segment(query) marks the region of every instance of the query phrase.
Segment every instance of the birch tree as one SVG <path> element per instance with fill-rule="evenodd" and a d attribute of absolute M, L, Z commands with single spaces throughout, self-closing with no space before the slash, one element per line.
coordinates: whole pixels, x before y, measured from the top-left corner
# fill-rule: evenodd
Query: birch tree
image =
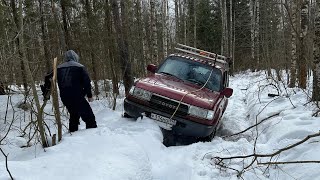
<path fill-rule="evenodd" d="M 222 29 L 222 36 L 221 40 L 222 38 L 221 47 L 221 52 L 222 54 L 227 56 L 227 52 L 229 51 L 228 48 L 228 26 L 227 9 L 227 2 L 225 0 L 221 0 L 220 3 L 221 3 L 220 5 L 221 9 Z"/>
<path fill-rule="evenodd" d="M 180 4 L 180 0 L 174 0 L 175 8 L 174 6 L 175 12 L 175 41 L 176 43 L 180 43 L 180 7 L 179 9 Z"/>
<path fill-rule="evenodd" d="M 299 0 L 293 0 L 291 3 L 291 9 L 290 7 L 291 13 L 291 59 L 290 74 L 290 78 L 289 87 L 295 87 L 296 80 L 297 74 L 297 62 L 299 54 L 298 50 L 300 50 L 298 46 L 300 41 L 298 37 L 300 37 L 298 35 L 300 31 L 300 13 L 299 15 L 300 9 L 298 4 L 299 2 Z"/>
<path fill-rule="evenodd" d="M 259 44 L 260 44 L 259 40 L 259 36 L 260 12 L 260 4 L 259 0 L 251 0 L 250 2 L 250 6 L 251 24 L 251 58 L 253 59 L 253 63 L 257 66 L 255 67 L 259 67 L 260 63 L 259 50 Z"/>
<path fill-rule="evenodd" d="M 163 19 L 162 26 L 163 24 L 162 30 L 163 28 L 163 52 L 165 58 L 167 56 L 168 48 L 168 36 L 169 32 L 168 34 L 169 22 L 168 24 L 169 19 L 167 18 L 169 18 L 168 13 L 168 0 L 163 0 L 162 3 L 163 18 L 162 16 Z"/>
<path fill-rule="evenodd" d="M 320 0 L 317 0 L 316 3 L 317 9 L 316 7 L 315 22 L 315 29 L 314 46 L 314 62 L 313 88 L 312 100 L 315 101 L 320 101 Z"/>
<path fill-rule="evenodd" d="M 300 55 L 298 63 L 298 71 L 299 87 L 304 89 L 306 88 L 307 72 L 307 55 L 308 47 L 306 46 L 310 45 L 307 43 L 308 23 L 308 4 L 309 4 L 308 0 L 301 0 L 300 2 L 301 24 L 300 22 L 301 29 L 299 42 L 300 46 Z"/>
<path fill-rule="evenodd" d="M 152 29 L 151 37 L 152 45 L 152 61 L 159 63 L 158 54 L 158 42 L 157 37 L 158 39 L 157 30 L 156 21 L 157 21 L 156 17 L 155 0 L 150 0 L 150 13 L 151 17 L 150 18 L 150 22 Z"/>

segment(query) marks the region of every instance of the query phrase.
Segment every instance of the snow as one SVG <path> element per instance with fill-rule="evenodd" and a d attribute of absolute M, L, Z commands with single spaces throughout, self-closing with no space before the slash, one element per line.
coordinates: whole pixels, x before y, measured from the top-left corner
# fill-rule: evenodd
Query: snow
<path fill-rule="evenodd" d="M 91 105 L 94 111 L 98 125 L 96 129 L 85 129 L 85 124 L 81 121 L 80 130 L 71 134 L 64 129 L 63 139 L 55 146 L 43 149 L 37 141 L 30 141 L 31 146 L 20 148 L 27 145 L 28 136 L 20 137 L 22 129 L 30 122 L 30 114 L 14 106 L 23 100 L 23 96 L 16 94 L 11 97 L 13 106 L 9 105 L 7 116 L 7 124 L 2 124 L 5 116 L 8 96 L 0 96 L 0 140 L 3 136 L 10 123 L 14 119 L 12 129 L 6 138 L 2 143 L 1 147 L 9 156 L 8 166 L 15 179 L 28 180 L 45 179 L 49 180 L 64 179 L 150 180 L 175 180 L 180 179 L 187 180 L 238 179 L 236 171 L 222 168 L 215 164 L 215 157 L 227 157 L 239 155 L 248 155 L 254 153 L 269 154 L 302 140 L 308 135 L 319 132 L 320 118 L 312 116 L 316 109 L 315 105 L 309 101 L 310 91 L 304 91 L 297 88 L 291 89 L 284 86 L 280 83 L 276 83 L 271 79 L 266 79 L 265 72 L 245 72 L 231 77 L 230 87 L 234 89 L 234 94 L 229 100 L 229 104 L 223 118 L 219 133 L 211 142 L 199 142 L 187 145 L 179 144 L 175 146 L 167 147 L 162 144 L 163 136 L 157 124 L 150 119 L 145 117 L 136 121 L 122 117 L 123 105 L 122 106 L 123 96 L 118 99 L 118 105 L 115 111 L 110 110 L 109 100 L 105 99 L 96 100 Z M 305 164 L 273 165 L 269 167 L 264 165 L 257 165 L 256 162 L 240 176 L 244 179 L 320 179 L 319 164 L 315 163 Z M 300 145 L 273 158 L 260 158 L 259 162 L 279 161 L 320 160 L 320 137 L 315 137 Z M 224 161 L 226 166 L 240 171 L 250 163 L 252 159 L 237 159 Z M 0 154 L 0 180 L 10 179 L 5 167 L 5 158 Z M 54 133 L 55 131 L 50 103 L 45 109 L 48 114 L 44 117 Z M 264 119 L 260 125 L 236 136 L 229 136 L 254 125 Z M 272 97 L 266 95 L 271 92 L 276 94 L 279 92 L 280 96 Z M 63 116 L 65 125 L 67 117 Z M 269 86 L 270 82 L 276 86 Z"/>

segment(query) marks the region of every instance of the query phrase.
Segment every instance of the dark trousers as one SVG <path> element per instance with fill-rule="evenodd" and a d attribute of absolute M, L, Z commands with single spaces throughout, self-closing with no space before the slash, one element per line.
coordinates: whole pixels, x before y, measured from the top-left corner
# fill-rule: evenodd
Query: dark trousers
<path fill-rule="evenodd" d="M 72 132 L 77 131 L 78 129 L 79 121 L 80 117 L 86 124 L 86 128 L 95 128 L 97 127 L 94 114 L 89 104 L 85 98 L 83 97 L 79 98 L 61 98 L 63 103 L 66 107 L 70 115 L 69 124 L 69 131 Z"/>

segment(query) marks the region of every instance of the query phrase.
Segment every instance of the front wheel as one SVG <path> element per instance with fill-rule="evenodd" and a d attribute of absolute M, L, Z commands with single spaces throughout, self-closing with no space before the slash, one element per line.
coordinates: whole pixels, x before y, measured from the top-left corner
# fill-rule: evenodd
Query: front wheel
<path fill-rule="evenodd" d="M 124 112 L 123 117 L 125 118 L 129 118 L 135 120 L 139 119 L 134 117 L 133 117 L 128 114 L 129 113 Z M 141 118 L 142 118 L 142 117 L 141 116 Z"/>
<path fill-rule="evenodd" d="M 161 128 L 161 129 L 163 136 L 163 144 L 167 147 L 171 146 L 175 146 L 176 144 L 176 139 L 174 134 L 173 131 L 167 130 Z"/>
<path fill-rule="evenodd" d="M 212 139 L 216 136 L 217 132 L 220 127 L 220 122 L 218 122 L 218 123 L 213 130 L 211 134 L 205 137 L 199 139 L 200 141 L 207 142 L 211 142 Z"/>

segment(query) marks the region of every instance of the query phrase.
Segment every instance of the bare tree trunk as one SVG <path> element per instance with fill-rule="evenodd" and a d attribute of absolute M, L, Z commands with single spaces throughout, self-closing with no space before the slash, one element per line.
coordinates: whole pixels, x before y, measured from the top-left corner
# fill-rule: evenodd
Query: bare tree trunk
<path fill-rule="evenodd" d="M 113 29 L 111 14 L 111 10 L 109 4 L 109 0 L 106 0 L 105 9 L 104 8 L 105 14 L 105 18 L 104 27 L 106 31 L 106 38 L 104 44 L 108 57 L 108 64 L 109 66 L 112 83 L 112 94 L 113 98 L 118 96 L 119 94 L 119 90 L 118 83 L 119 83 L 117 74 L 116 72 L 118 68 L 117 69 L 117 65 L 115 61 L 115 54 L 114 56 L 115 50 L 115 43 Z M 112 109 L 115 110 L 116 106 L 116 102 L 114 98 Z"/>
<path fill-rule="evenodd" d="M 91 3 L 88 1 L 90 0 L 85 0 L 85 6 L 87 18 L 87 22 L 89 39 L 89 49 L 92 62 L 93 79 L 94 85 L 94 92 L 97 97 L 100 94 L 98 84 L 97 61 L 94 52 L 95 47 L 94 46 L 93 27 L 96 23 L 95 17 L 93 17 Z"/>
<path fill-rule="evenodd" d="M 152 61 L 152 38 L 151 40 L 152 32 L 152 27 L 149 26 L 151 26 L 150 17 L 151 16 L 150 13 L 149 7 L 150 3 L 146 1 L 142 1 L 142 10 L 144 26 L 143 30 L 144 38 L 144 56 L 146 59 L 146 63 L 154 63 L 154 61 Z"/>
<path fill-rule="evenodd" d="M 51 54 L 59 54 L 59 55 L 63 54 L 63 50 L 64 51 L 67 49 L 63 29 L 61 26 L 60 21 L 58 15 L 56 11 L 55 3 L 54 0 L 51 0 L 51 8 L 52 14 L 54 21 L 55 27 L 53 31 L 54 31 L 55 37 L 56 40 L 58 45 L 57 46 L 54 50 L 53 48 L 53 53 Z"/>
<path fill-rule="evenodd" d="M 44 13 L 44 0 L 39 0 L 40 12 L 41 18 L 41 26 L 42 36 L 42 40 L 44 51 L 44 60 L 46 63 L 46 69 L 47 73 L 50 73 L 52 71 L 52 67 L 50 61 L 50 53 L 48 44 L 49 44 L 48 36 L 47 32 L 47 28 L 45 24 Z"/>
<path fill-rule="evenodd" d="M 255 36 L 255 0 L 250 0 L 250 9 L 251 25 L 251 58 L 254 62 L 255 58 L 255 45 L 256 47 L 254 38 Z"/>
<path fill-rule="evenodd" d="M 60 5 L 61 3 L 62 14 L 63 26 L 64 32 L 65 42 L 65 46 L 64 50 L 69 50 L 71 47 L 71 40 L 69 31 L 68 27 L 67 16 L 67 8 L 66 10 L 67 3 L 66 5 L 67 1 L 68 0 L 61 0 Z"/>
<path fill-rule="evenodd" d="M 197 1 L 195 0 L 193 2 L 194 9 L 193 12 L 194 10 L 193 15 L 194 20 L 193 25 L 194 23 L 193 30 L 193 46 L 196 47 L 197 47 L 197 18 L 196 14 L 197 8 L 196 10 L 197 5 Z"/>
<path fill-rule="evenodd" d="M 234 0 L 230 0 L 229 3 L 229 49 L 228 56 L 231 57 L 229 56 L 233 57 L 234 47 L 234 42 L 233 44 L 234 39 L 234 35 L 233 35 L 234 33 L 233 16 L 234 18 L 233 13 L 233 5 L 232 1 Z"/>
<path fill-rule="evenodd" d="M 163 8 L 162 6 L 163 10 L 163 53 L 164 57 L 166 57 L 168 52 L 168 36 L 169 32 L 168 34 L 169 25 L 168 20 L 169 22 L 168 11 L 167 13 L 168 9 L 168 2 L 167 0 L 163 0 Z"/>
<path fill-rule="evenodd" d="M 184 44 L 187 44 L 187 26 L 186 11 L 186 6 L 187 8 L 186 4 L 186 0 L 182 0 L 184 1 L 182 9 L 182 13 L 183 19 L 182 17 L 183 21 L 183 40 Z"/>
<path fill-rule="evenodd" d="M 318 0 L 316 1 L 317 5 L 315 21 L 315 29 L 314 48 L 314 62 L 313 85 L 313 89 L 312 100 L 315 101 L 320 101 L 320 0 Z"/>
<path fill-rule="evenodd" d="M 155 0 L 150 0 L 150 6 L 151 22 L 150 22 L 152 29 L 151 39 L 152 41 L 152 61 L 158 63 L 159 63 L 158 54 L 158 47 L 157 34 L 156 17 Z"/>
<path fill-rule="evenodd" d="M 138 43 L 138 50 L 139 68 L 139 74 L 143 76 L 147 75 L 146 74 L 146 69 L 145 71 L 147 64 L 147 59 L 145 58 L 146 44 L 144 38 L 143 39 L 144 35 L 145 29 L 143 25 L 142 18 L 142 9 L 141 2 L 140 0 L 136 0 L 135 5 L 137 23 Z"/>
<path fill-rule="evenodd" d="M 180 0 L 174 0 L 175 6 L 175 42 L 177 43 L 181 43 L 180 40 L 180 16 L 179 12 Z"/>
<path fill-rule="evenodd" d="M 6 88 L 2 81 L 0 81 L 0 95 L 5 95 L 6 93 L 5 88 L 6 90 Z"/>
<path fill-rule="evenodd" d="M 251 25 L 251 57 L 256 66 L 258 70 L 260 65 L 259 50 L 259 43 L 260 45 L 259 38 L 259 32 L 260 14 L 260 4 L 259 0 L 251 0 L 250 3 L 250 7 Z"/>
<path fill-rule="evenodd" d="M 221 47 L 221 53 L 224 55 L 228 56 L 229 48 L 229 39 L 228 26 L 227 9 L 227 2 L 225 0 L 221 0 L 220 2 L 221 10 L 222 29 Z"/>
<path fill-rule="evenodd" d="M 298 73 L 299 83 L 299 87 L 305 89 L 306 87 L 307 81 L 306 83 L 307 77 L 307 57 L 308 45 L 307 41 L 308 23 L 308 0 L 301 0 L 300 4 L 301 14 L 301 24 L 300 43 L 300 57 L 298 63 Z"/>
<path fill-rule="evenodd" d="M 297 2 L 299 0 L 293 0 L 293 2 L 291 2 L 292 22 L 291 31 L 291 55 L 290 78 L 289 87 L 293 88 L 294 87 L 295 87 L 297 72 L 296 74 L 297 67 L 298 53 L 298 30 L 298 26 L 299 14 Z"/>
<path fill-rule="evenodd" d="M 53 62 L 53 70 L 52 87 L 52 98 L 55 117 L 57 125 L 58 133 L 58 141 L 61 141 L 62 139 L 62 125 L 61 116 L 59 108 L 58 92 L 56 84 L 57 72 L 57 58 L 55 58 Z M 53 146 L 54 144 L 56 142 L 53 142 Z"/>
<path fill-rule="evenodd" d="M 129 60 L 129 52 L 127 40 L 124 38 L 123 29 L 122 30 L 123 25 L 120 19 L 119 14 L 119 7 L 117 1 L 118 0 L 111 0 L 112 6 L 113 17 L 114 23 L 115 28 L 117 37 L 117 42 L 120 53 L 120 59 L 121 67 L 123 75 L 123 79 L 125 88 L 125 92 L 127 96 L 129 93 L 129 91 L 133 83 L 133 79 L 131 73 L 131 64 Z M 124 9 L 120 9 L 123 11 L 124 11 Z"/>
<path fill-rule="evenodd" d="M 39 99 L 35 85 L 29 65 L 29 62 L 27 61 L 25 48 L 24 45 L 24 35 L 23 20 L 23 16 L 22 1 L 19 1 L 19 17 L 17 18 L 19 23 L 18 23 L 17 27 L 19 27 L 18 29 L 20 32 L 18 37 L 19 43 L 19 48 L 21 52 L 22 57 L 22 61 L 25 68 L 25 72 L 27 77 L 27 79 L 31 87 L 33 94 L 34 100 L 36 104 L 37 110 L 38 111 L 37 114 L 38 129 L 40 134 L 42 146 L 44 147 L 48 147 L 47 141 L 46 138 L 45 131 L 43 123 L 43 108 L 41 108 Z M 15 4 L 13 1 L 13 5 L 15 6 Z"/>
<path fill-rule="evenodd" d="M 25 92 L 25 96 L 28 96 L 28 88 L 27 77 L 25 69 L 26 67 L 24 65 L 22 56 L 23 56 L 22 50 L 19 48 L 18 47 L 19 53 L 20 59 L 20 63 L 21 75 L 24 88 Z M 11 7 L 15 24 L 16 25 L 16 29 L 17 35 L 19 35 L 19 31 L 23 28 L 23 24 L 20 23 L 19 17 L 16 6 L 15 0 L 11 0 L 10 3 L 11 3 Z M 17 46 L 20 47 L 20 42 L 18 38 L 16 38 L 16 40 Z"/>
<path fill-rule="evenodd" d="M 255 44 L 256 44 L 255 49 L 255 57 L 258 69 L 259 67 L 260 69 L 260 46 L 259 48 L 260 42 L 259 34 L 260 30 L 260 0 L 256 0 L 255 11 L 255 28 L 254 32 L 255 32 L 254 36 Z"/>
<path fill-rule="evenodd" d="M 232 4 L 232 21 L 231 19 L 232 23 L 231 22 L 232 26 L 232 54 L 230 55 L 232 59 L 232 69 L 230 73 L 232 75 L 235 70 L 235 63 L 234 59 L 235 55 L 236 37 L 236 30 L 235 26 L 236 28 L 235 13 L 235 8 L 233 8 L 234 4 Z"/>

